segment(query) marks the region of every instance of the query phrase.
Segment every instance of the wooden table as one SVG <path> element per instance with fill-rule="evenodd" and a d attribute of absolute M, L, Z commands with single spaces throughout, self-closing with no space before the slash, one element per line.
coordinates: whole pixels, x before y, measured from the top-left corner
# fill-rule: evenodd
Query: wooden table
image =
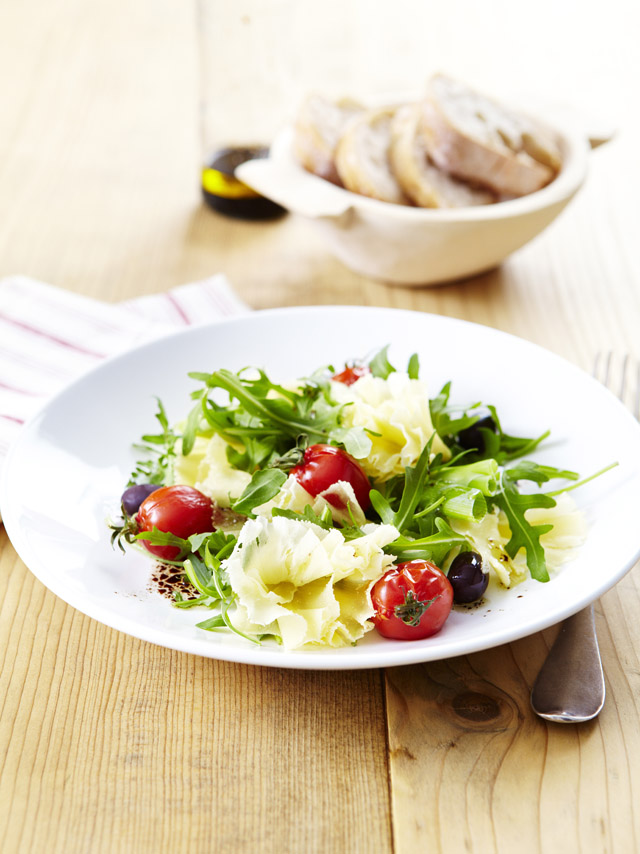
<path fill-rule="evenodd" d="M 640 850 L 640 571 L 637 568 L 597 604 L 596 614 L 608 692 L 606 708 L 595 722 L 581 725 L 544 724 L 529 709 L 529 689 L 554 637 L 555 629 L 489 651 L 432 664 L 361 672 L 296 672 L 235 665 L 177 653 L 126 637 L 72 610 L 39 584 L 0 533 L 0 851 L 93 854 L 94 852 L 629 852 Z M 590 370 L 596 352 L 614 350 L 640 356 L 637 120 L 621 107 L 636 100 L 632 89 L 633 32 L 625 21 L 627 3 L 581 6 L 579 21 L 560 3 L 519 11 L 504 2 L 425 4 L 432 24 L 424 33 L 435 60 L 425 60 L 428 71 L 447 54 L 433 34 L 444 32 L 457 66 L 476 67 L 480 77 L 535 74 L 613 111 L 622 132 L 593 156 L 591 174 L 580 196 L 545 234 L 490 274 L 438 289 L 399 289 L 355 275 L 329 256 L 315 234 L 293 216 L 266 225 L 222 219 L 200 204 L 196 3 L 159 4 L 148 0 L 3 4 L 0 8 L 0 274 L 23 273 L 109 302 L 150 293 L 223 270 L 254 309 L 295 304 L 341 303 L 391 306 L 466 318 L 529 338 Z"/>

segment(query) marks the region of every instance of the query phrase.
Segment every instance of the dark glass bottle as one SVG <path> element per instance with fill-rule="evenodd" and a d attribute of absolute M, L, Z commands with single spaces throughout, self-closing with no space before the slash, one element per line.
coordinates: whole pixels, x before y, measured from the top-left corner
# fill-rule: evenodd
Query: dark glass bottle
<path fill-rule="evenodd" d="M 251 159 L 265 158 L 268 154 L 267 147 L 230 147 L 218 149 L 204 166 L 202 172 L 202 193 L 205 203 L 214 210 L 225 215 L 246 220 L 260 220 L 271 219 L 282 216 L 287 210 L 276 203 L 262 196 L 235 177 L 235 169 L 243 163 Z"/>

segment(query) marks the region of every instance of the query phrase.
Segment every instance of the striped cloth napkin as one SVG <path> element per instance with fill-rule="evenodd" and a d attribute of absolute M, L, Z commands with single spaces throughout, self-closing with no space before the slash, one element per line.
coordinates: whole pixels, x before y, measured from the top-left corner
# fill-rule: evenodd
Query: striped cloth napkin
<path fill-rule="evenodd" d="M 127 301 L 116 305 L 105 303 L 21 276 L 0 279 L 0 467 L 20 427 L 58 390 L 108 357 L 184 326 L 197 325 L 249 312 L 250 308 L 237 297 L 226 278 L 219 274 L 203 281 L 184 285 L 169 291 Z"/>

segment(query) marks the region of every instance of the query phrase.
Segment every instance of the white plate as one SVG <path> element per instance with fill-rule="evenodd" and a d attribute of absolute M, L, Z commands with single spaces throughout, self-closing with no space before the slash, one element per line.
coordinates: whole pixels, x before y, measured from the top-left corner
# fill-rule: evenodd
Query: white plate
<path fill-rule="evenodd" d="M 0 495 L 6 529 L 18 553 L 35 575 L 54 593 L 84 613 L 118 630 L 163 646 L 205 656 L 253 664 L 310 669 L 345 669 L 390 666 L 445 658 L 488 648 L 520 638 L 557 622 L 599 597 L 631 568 L 640 554 L 640 426 L 614 396 L 575 366 L 530 343 L 488 328 L 449 318 L 396 310 L 353 307 L 317 307 L 273 310 L 181 332 L 106 362 L 62 392 L 24 429 L 7 458 Z M 174 609 L 169 601 L 147 590 L 151 564 L 141 553 L 112 551 L 104 517 L 115 507 L 136 458 L 130 444 L 155 426 L 155 394 L 163 399 L 173 420 L 183 416 L 190 404 L 188 372 L 261 365 L 278 380 L 302 376 L 321 365 L 361 356 L 389 342 L 391 362 L 402 368 L 414 350 L 433 395 L 447 379 L 453 380 L 452 399 L 465 404 L 479 400 L 496 404 L 507 432 L 535 436 L 550 428 L 553 436 L 534 456 L 542 462 L 575 470 L 586 476 L 616 460 L 620 466 L 573 493 L 589 520 L 588 540 L 577 558 L 547 584 L 528 581 L 510 591 L 492 593 L 486 605 L 472 611 L 454 611 L 440 634 L 424 641 L 394 642 L 370 633 L 356 646 L 338 650 L 288 652 L 268 642 L 259 647 L 231 634 L 207 633 L 194 627 L 208 612 Z"/>

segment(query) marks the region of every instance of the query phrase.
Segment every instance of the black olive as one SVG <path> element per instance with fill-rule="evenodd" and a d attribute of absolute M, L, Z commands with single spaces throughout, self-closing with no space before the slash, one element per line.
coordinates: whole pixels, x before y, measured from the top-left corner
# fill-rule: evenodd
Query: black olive
<path fill-rule="evenodd" d="M 483 572 L 481 556 L 474 552 L 463 552 L 454 559 L 448 571 L 447 576 L 454 592 L 454 602 L 459 603 L 470 603 L 479 600 L 483 595 L 488 585 L 489 575 Z"/>

